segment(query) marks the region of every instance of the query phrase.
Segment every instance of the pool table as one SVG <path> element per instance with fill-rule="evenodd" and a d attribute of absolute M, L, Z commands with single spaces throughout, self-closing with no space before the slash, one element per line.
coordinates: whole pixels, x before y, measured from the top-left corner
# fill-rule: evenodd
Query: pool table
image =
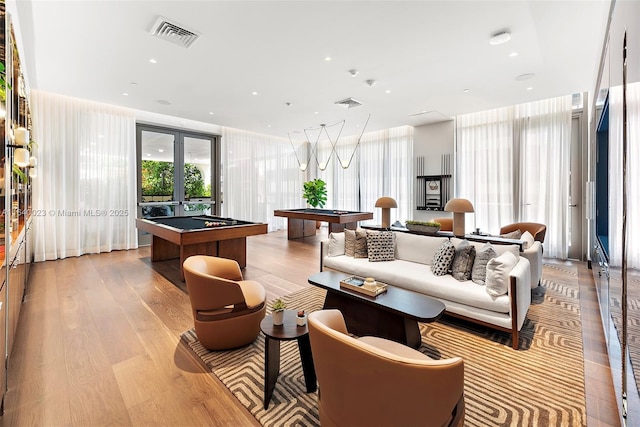
<path fill-rule="evenodd" d="M 179 258 L 180 264 L 180 279 L 184 280 L 182 265 L 185 259 L 192 255 L 198 254 L 216 256 L 232 259 L 237 261 L 241 268 L 246 267 L 246 236 L 267 234 L 267 224 L 203 215 L 197 216 L 184 216 L 141 218 L 136 218 L 136 224 L 139 229 L 152 234 L 151 249 L 151 261 L 156 261 Z"/>
<path fill-rule="evenodd" d="M 368 212 L 348 211 L 321 209 L 291 209 L 287 210 L 275 210 L 273 216 L 288 217 L 288 240 L 316 235 L 316 221 L 326 221 L 329 225 L 329 233 L 334 232 L 341 232 L 346 228 L 351 229 L 355 229 L 359 221 L 373 219 L 373 212 Z"/>

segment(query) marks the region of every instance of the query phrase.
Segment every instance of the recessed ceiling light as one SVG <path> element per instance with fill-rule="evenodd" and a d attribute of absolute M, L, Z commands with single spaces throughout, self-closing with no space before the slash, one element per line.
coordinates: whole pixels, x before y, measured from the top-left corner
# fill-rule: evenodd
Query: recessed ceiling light
<path fill-rule="evenodd" d="M 161 148 L 157 150 L 161 153 L 165 152 L 164 151 L 164 149 L 161 149 Z"/>
<path fill-rule="evenodd" d="M 291 107 L 293 104 L 290 102 L 286 102 L 285 104 L 286 106 Z"/>
<path fill-rule="evenodd" d="M 388 89 L 384 92 L 388 94 L 391 93 L 391 90 L 388 90 Z"/>
<path fill-rule="evenodd" d="M 528 91 L 532 91 L 533 89 L 533 87 L 527 87 L 526 90 Z"/>
<path fill-rule="evenodd" d="M 315 111 L 314 114 L 317 115 L 318 113 L 319 112 Z"/>
<path fill-rule="evenodd" d="M 258 95 L 258 92 L 254 91 L 253 90 L 252 95 L 256 96 L 254 95 Z"/>
<path fill-rule="evenodd" d="M 511 34 L 507 31 L 501 31 L 494 34 L 490 37 L 489 43 L 492 45 L 497 45 L 502 44 L 508 42 L 511 38 Z"/>
<path fill-rule="evenodd" d="M 207 113 L 210 115 L 214 115 L 214 113 L 212 112 Z"/>
<path fill-rule="evenodd" d="M 157 103 L 163 105 L 171 105 L 172 103 L 170 101 L 166 100 L 157 100 Z"/>
<path fill-rule="evenodd" d="M 149 60 L 149 62 L 153 64 L 157 64 L 157 60 L 156 60 L 152 58 L 152 59 Z"/>
<path fill-rule="evenodd" d="M 358 75 L 359 71 L 355 69 L 350 69 L 352 70 L 348 70 L 349 75 L 352 77 L 354 77 Z"/>
<path fill-rule="evenodd" d="M 327 62 L 331 61 L 331 57 L 328 56 L 323 59 Z"/>
<path fill-rule="evenodd" d="M 130 84 L 131 86 L 135 86 L 138 84 L 135 82 L 131 82 Z"/>
<path fill-rule="evenodd" d="M 124 96 L 128 96 L 128 93 L 124 92 L 121 94 Z"/>
<path fill-rule="evenodd" d="M 271 125 L 267 125 L 267 128 L 271 128 Z"/>
<path fill-rule="evenodd" d="M 377 82 L 373 79 L 369 79 L 364 81 L 366 85 L 370 86 L 368 87 L 373 87 L 376 83 Z"/>
<path fill-rule="evenodd" d="M 509 57 L 514 57 L 518 56 L 518 52 L 511 52 L 509 55 Z"/>
<path fill-rule="evenodd" d="M 534 77 L 536 75 L 533 73 L 527 73 L 517 76 L 516 79 L 518 81 L 523 81 L 528 80 Z"/>
<path fill-rule="evenodd" d="M 470 89 L 464 89 L 463 92 L 465 93 L 469 93 L 470 91 Z"/>

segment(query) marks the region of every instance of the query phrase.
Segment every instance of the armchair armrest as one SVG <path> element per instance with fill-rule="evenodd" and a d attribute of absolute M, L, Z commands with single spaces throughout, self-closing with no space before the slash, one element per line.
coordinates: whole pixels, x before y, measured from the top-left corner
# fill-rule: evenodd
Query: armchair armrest
<path fill-rule="evenodd" d="M 543 255 L 542 245 L 539 241 L 535 241 L 532 245 L 521 253 L 521 256 L 526 258 L 530 263 L 531 284 L 531 288 L 534 288 L 538 286 L 540 282 L 542 273 L 542 253 Z"/>
<path fill-rule="evenodd" d="M 320 272 L 324 271 L 324 258 L 328 256 L 329 246 L 329 239 L 323 239 L 320 243 Z"/>
<path fill-rule="evenodd" d="M 512 301 L 510 314 L 516 328 L 520 330 L 526 318 L 527 313 L 531 303 L 531 291 L 530 264 L 528 260 L 521 256 L 518 263 L 514 267 L 510 273 L 511 285 L 509 291 Z"/>

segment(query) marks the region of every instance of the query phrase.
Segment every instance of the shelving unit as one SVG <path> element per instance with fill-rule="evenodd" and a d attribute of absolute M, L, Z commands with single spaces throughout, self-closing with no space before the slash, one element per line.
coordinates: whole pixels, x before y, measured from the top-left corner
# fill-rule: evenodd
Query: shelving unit
<path fill-rule="evenodd" d="M 444 154 L 440 156 L 440 174 L 426 174 L 426 158 L 422 156 L 416 158 L 417 183 L 416 184 L 416 209 L 430 211 L 443 211 L 445 205 L 450 198 L 451 194 L 451 154 Z"/>
<path fill-rule="evenodd" d="M 0 118 L 0 140 L 3 157 L 0 163 L 0 202 L 4 208 L 0 214 L 0 251 L 3 260 L 0 275 L 0 352 L 4 357 L 4 366 L 0 371 L 0 406 L 4 413 L 4 398 L 7 388 L 8 363 L 17 329 L 19 316 L 26 289 L 33 253 L 31 222 L 31 180 L 28 167 L 20 167 L 14 164 L 16 149 L 30 149 L 29 133 L 24 130 L 31 130 L 31 118 L 26 86 L 10 14 L 6 13 L 4 2 L 0 0 L 0 61 L 4 66 L 4 83 L 0 82 L 0 106 L 5 112 L 5 116 Z"/>

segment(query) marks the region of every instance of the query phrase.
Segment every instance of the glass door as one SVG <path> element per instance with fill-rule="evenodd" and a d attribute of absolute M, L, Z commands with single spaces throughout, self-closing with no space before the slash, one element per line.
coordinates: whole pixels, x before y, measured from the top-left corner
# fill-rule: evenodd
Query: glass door
<path fill-rule="evenodd" d="M 205 215 L 216 215 L 219 197 L 219 172 L 215 160 L 218 156 L 218 136 L 147 125 L 137 124 L 138 189 L 138 217 L 149 218 L 164 216 Z M 139 233 L 140 244 L 148 244 L 149 236 L 145 233 Z"/>

